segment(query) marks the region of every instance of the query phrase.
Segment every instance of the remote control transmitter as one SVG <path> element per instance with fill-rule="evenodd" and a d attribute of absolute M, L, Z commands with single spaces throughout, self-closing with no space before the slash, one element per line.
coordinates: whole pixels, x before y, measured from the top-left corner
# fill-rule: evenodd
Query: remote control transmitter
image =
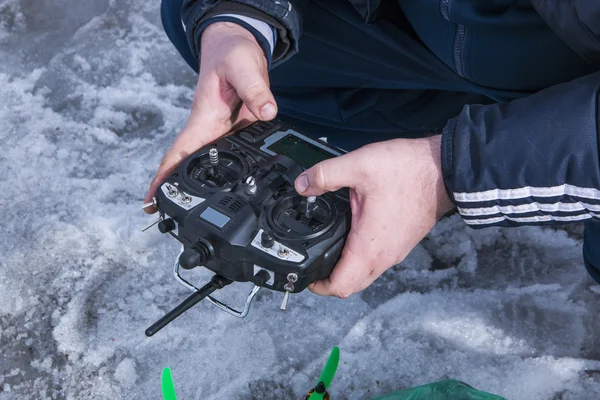
<path fill-rule="evenodd" d="M 281 311 L 287 309 L 290 295 L 302 291 L 311 283 L 328 277 L 340 257 L 351 223 L 351 212 L 348 189 L 309 197 L 300 196 L 294 189 L 294 181 L 302 172 L 323 160 L 341 155 L 343 151 L 327 144 L 325 140 L 314 140 L 275 120 L 268 122 L 258 122 L 197 151 L 182 162 L 160 186 L 152 202 L 143 207 L 155 206 L 158 210 L 158 219 L 144 230 L 156 225 L 161 233 L 170 235 L 181 243 L 181 251 L 173 264 L 175 278 L 194 293 L 178 306 L 145 331 L 147 336 L 153 335 L 203 298 L 228 313 L 241 318 L 246 316 L 253 298 L 261 287 L 282 293 Z M 242 311 L 235 310 L 210 295 L 233 282 L 252 282 L 254 287 L 248 296 Z M 190 270 L 200 266 L 215 273 L 210 282 L 198 289 L 182 276 L 182 270 Z"/>

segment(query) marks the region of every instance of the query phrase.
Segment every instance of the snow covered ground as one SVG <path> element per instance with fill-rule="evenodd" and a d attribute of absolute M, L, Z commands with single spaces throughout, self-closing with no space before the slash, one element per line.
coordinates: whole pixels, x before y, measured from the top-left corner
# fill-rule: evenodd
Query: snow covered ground
<path fill-rule="evenodd" d="M 443 221 L 401 266 L 392 269 L 364 292 L 345 300 L 318 297 L 307 292 L 292 296 L 288 312 L 279 311 L 280 294 L 260 293 L 249 316 L 244 321 L 229 316 L 206 303 L 198 305 L 151 339 L 144 336 L 144 330 L 189 293 L 172 279 L 170 266 L 180 246 L 154 230 L 139 232 L 149 219 L 140 209 L 142 197 L 165 150 L 184 123 L 196 80 L 163 35 L 158 12 L 159 1 L 133 0 L 0 0 L 0 349 L 0 399 L 159 399 L 161 368 L 171 366 L 180 399 L 301 399 L 315 381 L 332 346 L 341 347 L 341 365 L 331 391 L 334 399 L 368 399 L 400 389 L 451 377 L 510 399 L 600 399 L 599 292 L 587 276 L 581 261 L 581 227 L 469 230 L 457 217 Z M 230 285 L 219 297 L 240 304 L 251 286 Z M 199 273 L 199 282 L 210 275 Z"/>

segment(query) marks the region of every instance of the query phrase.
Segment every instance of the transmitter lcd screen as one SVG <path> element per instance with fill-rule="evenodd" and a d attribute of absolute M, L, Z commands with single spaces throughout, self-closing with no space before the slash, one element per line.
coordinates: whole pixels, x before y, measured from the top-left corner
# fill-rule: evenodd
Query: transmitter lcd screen
<path fill-rule="evenodd" d="M 285 156 L 295 161 L 303 167 L 305 168 L 309 168 L 322 161 L 334 157 L 334 155 L 312 144 L 305 141 L 294 135 L 289 134 L 268 147 L 268 149 L 274 152 Z"/>
<path fill-rule="evenodd" d="M 229 217 L 210 207 L 207 207 L 205 211 L 200 215 L 201 218 L 217 226 L 217 227 L 222 228 L 230 221 L 230 217 Z"/>

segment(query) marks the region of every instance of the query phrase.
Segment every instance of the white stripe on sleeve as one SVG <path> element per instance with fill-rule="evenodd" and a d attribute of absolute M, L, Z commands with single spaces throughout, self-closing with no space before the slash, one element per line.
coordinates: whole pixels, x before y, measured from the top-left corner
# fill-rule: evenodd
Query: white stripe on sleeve
<path fill-rule="evenodd" d="M 529 204 L 501 206 L 497 205 L 489 207 L 473 208 L 458 207 L 458 210 L 461 215 L 470 216 L 482 216 L 498 214 L 520 214 L 539 211 L 548 213 L 565 212 L 591 211 L 596 212 L 600 212 L 600 204 L 589 204 L 581 202 L 567 203 L 557 203 L 549 204 L 534 202 Z"/>
<path fill-rule="evenodd" d="M 461 193 L 454 193 L 455 200 L 459 202 L 479 202 L 499 200 L 512 200 L 533 197 L 556 197 L 564 195 L 570 195 L 585 199 L 600 200 L 600 190 L 593 188 L 586 188 L 566 184 L 564 185 L 549 187 L 533 187 L 529 186 L 515 189 L 495 189 L 481 192 Z"/>
<path fill-rule="evenodd" d="M 489 225 L 496 224 L 503 221 L 511 221 L 521 223 L 525 223 L 556 222 L 571 222 L 582 221 L 593 218 L 599 218 L 600 214 L 590 213 L 584 213 L 584 214 L 569 216 L 557 216 L 549 215 L 525 217 L 514 217 L 502 216 L 485 219 L 462 219 L 469 225 Z"/>

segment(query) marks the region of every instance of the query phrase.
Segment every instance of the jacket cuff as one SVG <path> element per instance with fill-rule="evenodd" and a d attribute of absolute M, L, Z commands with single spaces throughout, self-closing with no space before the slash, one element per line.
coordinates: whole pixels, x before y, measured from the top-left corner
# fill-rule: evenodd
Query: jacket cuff
<path fill-rule="evenodd" d="M 299 13 L 294 9 L 288 1 L 268 2 L 260 2 L 252 1 L 252 6 L 245 4 L 246 0 L 237 0 L 235 1 L 220 1 L 215 6 L 206 1 L 185 1 L 182 10 L 182 20 L 186 29 L 186 33 L 190 49 L 195 57 L 199 58 L 199 36 L 197 32 L 198 28 L 205 27 L 204 23 L 208 20 L 223 14 L 234 14 L 262 21 L 271 26 L 276 33 L 276 39 L 272 53 L 272 67 L 275 67 L 293 56 L 298 50 L 298 45 L 301 28 L 301 21 Z"/>
<path fill-rule="evenodd" d="M 247 17 L 236 14 L 222 14 L 221 17 L 225 16 L 234 18 L 237 21 L 241 21 L 245 22 L 253 27 L 257 31 L 260 33 L 261 37 L 265 39 L 268 43 L 268 53 L 271 57 L 273 52 L 277 36 L 276 30 L 269 25 L 265 22 L 258 20 L 254 18 Z"/>
<path fill-rule="evenodd" d="M 455 203 L 453 192 L 454 164 L 453 166 L 453 147 L 454 135 L 457 123 L 457 116 L 448 121 L 442 132 L 441 147 L 441 165 L 444 184 L 446 192 L 453 204 Z"/>
<path fill-rule="evenodd" d="M 269 41 L 269 38 L 266 37 L 263 32 L 259 31 L 256 26 L 252 25 L 249 21 L 237 17 L 232 15 L 218 15 L 204 20 L 196 29 L 195 36 L 196 54 L 200 55 L 201 51 L 200 47 L 201 41 L 201 36 L 203 32 L 210 24 L 218 22 L 230 22 L 235 23 L 243 27 L 251 33 L 252 33 L 256 40 L 263 50 L 268 63 L 268 68 L 271 69 L 273 45 L 274 40 Z M 271 30 L 272 39 L 275 35 Z"/>

